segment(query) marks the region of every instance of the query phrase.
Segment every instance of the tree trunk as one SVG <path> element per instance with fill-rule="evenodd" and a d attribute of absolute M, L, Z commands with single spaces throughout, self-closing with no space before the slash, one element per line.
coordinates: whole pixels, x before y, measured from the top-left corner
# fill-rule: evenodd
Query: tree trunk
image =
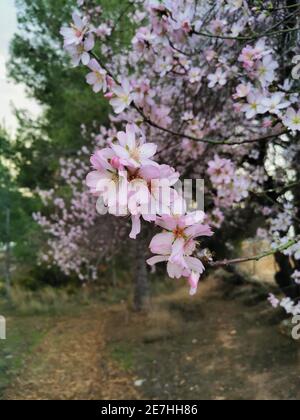
<path fill-rule="evenodd" d="M 299 299 L 299 292 L 300 288 L 291 277 L 294 271 L 291 264 L 289 257 L 281 253 L 275 253 L 275 260 L 279 267 L 279 271 L 276 272 L 275 278 L 276 282 L 280 288 L 285 294 L 287 296 L 296 301 Z"/>
<path fill-rule="evenodd" d="M 117 285 L 117 280 L 116 265 L 115 256 L 112 260 L 111 264 L 112 268 L 112 281 L 113 287 L 116 287 Z"/>
<path fill-rule="evenodd" d="M 148 273 L 147 264 L 146 262 L 148 249 L 147 246 L 147 240 L 142 232 L 135 242 L 135 276 L 134 305 L 134 309 L 137 311 L 146 311 L 149 309 L 150 299 L 150 291 Z"/>

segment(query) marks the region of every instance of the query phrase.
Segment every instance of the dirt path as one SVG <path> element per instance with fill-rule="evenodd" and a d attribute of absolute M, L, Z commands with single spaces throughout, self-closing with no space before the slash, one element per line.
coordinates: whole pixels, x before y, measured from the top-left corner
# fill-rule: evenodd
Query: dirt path
<path fill-rule="evenodd" d="M 5 395 L 5 399 L 27 399 L 31 400 L 56 399 L 70 400 L 77 399 L 86 399 L 93 400 L 117 398 L 121 399 L 127 396 L 132 399 L 139 398 L 138 394 L 132 385 L 133 381 L 130 375 L 123 372 L 112 360 L 108 359 L 105 350 L 104 323 L 105 311 L 88 310 L 85 316 L 60 321 L 50 332 L 35 350 L 27 362 L 27 367 L 15 381 Z"/>
<path fill-rule="evenodd" d="M 25 370 L 6 393 L 6 399 L 134 399 L 138 398 L 155 399 L 210 399 L 214 400 L 233 399 L 300 399 L 300 345 L 279 333 L 278 326 L 274 325 L 268 306 L 264 300 L 259 304 L 261 292 L 247 286 L 236 288 L 224 287 L 223 282 L 210 280 L 202 285 L 200 293 L 192 301 L 187 295 L 186 288 L 180 289 L 171 296 L 154 299 L 151 315 L 135 315 L 127 310 L 125 305 L 118 305 L 103 309 L 87 308 L 83 315 L 76 318 L 62 320 L 46 337 L 29 359 Z"/>

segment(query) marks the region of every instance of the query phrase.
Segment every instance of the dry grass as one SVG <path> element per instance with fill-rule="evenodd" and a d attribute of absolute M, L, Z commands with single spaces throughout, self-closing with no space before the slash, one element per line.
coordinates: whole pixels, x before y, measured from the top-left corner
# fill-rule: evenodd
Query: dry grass
<path fill-rule="evenodd" d="M 80 312 L 58 317 L 54 325 L 42 339 L 25 362 L 25 368 L 8 388 L 5 395 L 6 399 L 122 399 L 177 399 L 181 400 L 266 399 L 300 399 L 299 365 L 300 347 L 289 336 L 280 334 L 275 324 L 268 319 L 266 311 L 273 315 L 274 311 L 265 300 L 257 299 L 259 285 L 246 284 L 238 286 L 223 280 L 220 270 L 220 280 L 210 277 L 201 283 L 198 294 L 191 299 L 188 294 L 188 288 L 179 281 L 176 292 L 153 298 L 151 313 L 138 314 L 131 311 L 127 303 L 94 305 L 84 308 Z M 143 385 L 136 385 L 137 381 Z"/>
<path fill-rule="evenodd" d="M 60 321 L 47 335 L 26 362 L 26 367 L 7 390 L 4 399 L 15 400 L 23 399 L 28 400 L 45 400 L 49 399 L 62 400 L 72 400 L 83 399 L 88 400 L 138 398 L 138 392 L 133 386 L 134 378 L 128 373 L 122 370 L 108 355 L 106 351 L 106 338 L 104 332 L 105 320 L 105 310 L 97 309 L 97 311 L 89 309 L 87 314 Z"/>

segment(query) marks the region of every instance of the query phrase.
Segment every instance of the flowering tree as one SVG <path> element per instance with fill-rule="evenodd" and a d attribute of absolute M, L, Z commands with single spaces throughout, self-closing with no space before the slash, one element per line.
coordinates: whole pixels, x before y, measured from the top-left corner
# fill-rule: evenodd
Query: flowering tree
<path fill-rule="evenodd" d="M 126 225 L 121 227 L 118 219 L 107 216 L 103 218 L 97 213 L 94 200 L 85 187 L 83 180 L 89 169 L 89 159 L 87 158 L 94 149 L 101 146 L 108 136 L 114 136 L 117 131 L 102 129 L 102 133 L 95 137 L 91 143 L 91 149 L 84 147 L 78 151 L 77 156 L 60 160 L 60 171 L 57 186 L 49 190 L 36 189 L 36 192 L 44 204 L 49 210 L 46 215 L 39 212 L 34 214 L 34 218 L 49 237 L 47 245 L 40 254 L 40 262 L 50 266 L 56 264 L 66 276 L 75 274 L 82 281 L 97 280 L 100 262 L 111 260 L 120 250 L 120 243 L 127 236 Z M 82 127 L 82 136 L 86 135 L 84 127 Z M 66 189 L 60 186 L 67 185 Z"/>
<path fill-rule="evenodd" d="M 78 0 L 78 9 L 74 11 L 72 25 L 61 28 L 65 49 L 70 53 L 74 66 L 81 63 L 87 67 L 86 80 L 96 94 L 104 94 L 114 111 L 111 120 L 118 129 L 113 137 L 108 136 L 106 146 L 96 150 L 91 159 L 93 170 L 87 177 L 87 184 L 92 194 L 98 198 L 98 205 L 117 217 L 130 215 L 132 222 L 131 238 L 135 238 L 140 234 L 142 220 L 163 231 L 154 235 L 149 247 L 154 256 L 147 261 L 151 265 L 166 261 L 169 276 L 173 278 L 186 277 L 190 285 L 191 295 L 195 293 L 199 279 L 207 264 L 211 266 L 229 266 L 274 254 L 279 266 L 277 281 L 289 297 L 281 302 L 273 296 L 269 299 L 274 306 L 281 304 L 290 313 L 298 313 L 300 254 L 299 228 L 300 208 L 299 183 L 299 136 L 300 124 L 298 68 L 293 65 L 298 62 L 299 44 L 299 4 L 296 0 L 274 1 L 226 0 L 205 1 L 189 0 L 133 0 L 126 2 L 107 18 L 96 1 Z M 210 238 L 215 227 L 215 238 L 227 225 L 240 226 L 245 224 L 245 213 L 261 223 L 257 235 L 269 240 L 270 250 L 258 256 L 216 261 L 206 252 L 200 251 L 197 237 Z M 206 180 L 206 212 L 189 210 L 184 198 L 174 187 L 180 174 L 182 178 L 202 178 Z M 111 38 L 118 29 L 118 23 L 124 14 L 134 24 L 135 32 L 129 45 L 111 46 Z"/>

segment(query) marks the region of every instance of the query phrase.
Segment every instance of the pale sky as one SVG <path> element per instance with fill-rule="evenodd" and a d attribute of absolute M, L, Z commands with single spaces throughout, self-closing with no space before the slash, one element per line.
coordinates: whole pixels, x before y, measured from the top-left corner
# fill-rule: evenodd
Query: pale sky
<path fill-rule="evenodd" d="M 14 0 L 0 0 L 0 124 L 4 124 L 7 129 L 14 135 L 17 125 L 17 121 L 13 114 L 12 103 L 17 108 L 22 108 L 28 110 L 33 116 L 37 116 L 40 111 L 38 104 L 33 100 L 28 99 L 26 96 L 24 86 L 18 85 L 8 81 L 6 75 L 6 63 L 9 57 L 8 53 L 9 49 L 9 43 L 17 29 L 16 12 Z"/>

